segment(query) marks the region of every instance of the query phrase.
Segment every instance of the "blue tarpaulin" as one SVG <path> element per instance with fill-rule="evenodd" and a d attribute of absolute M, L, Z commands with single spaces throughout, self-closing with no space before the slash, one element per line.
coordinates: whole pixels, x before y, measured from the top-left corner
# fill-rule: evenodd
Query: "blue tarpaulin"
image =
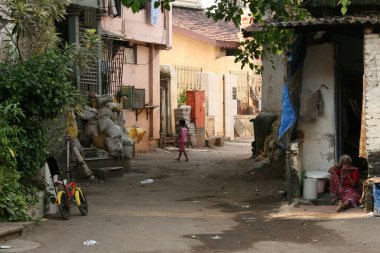
<path fill-rule="evenodd" d="M 288 88 L 286 84 L 284 84 L 283 87 L 282 111 L 281 116 L 281 123 L 279 131 L 279 138 L 283 137 L 295 124 L 297 119 L 297 114 L 296 110 L 295 110 L 291 100 L 291 96 Z"/>
<path fill-rule="evenodd" d="M 306 45 L 304 36 L 299 36 L 294 42 L 290 51 L 288 55 L 287 70 L 287 77 L 285 80 L 283 87 L 283 96 L 282 103 L 281 122 L 279 132 L 278 144 L 284 148 L 288 147 L 294 129 L 296 125 L 299 108 L 299 103 L 302 84 L 302 78 L 303 62 L 305 57 L 306 51 Z"/>

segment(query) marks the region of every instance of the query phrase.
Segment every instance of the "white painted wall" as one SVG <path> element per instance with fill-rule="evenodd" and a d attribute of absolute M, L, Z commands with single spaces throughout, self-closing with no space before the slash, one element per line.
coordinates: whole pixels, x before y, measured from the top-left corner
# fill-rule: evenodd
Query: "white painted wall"
<path fill-rule="evenodd" d="M 277 113 L 281 112 L 282 102 L 282 89 L 284 81 L 286 75 L 285 68 L 285 61 L 284 56 L 269 56 L 263 59 L 263 66 L 264 68 L 262 76 L 262 92 L 261 111 L 266 112 Z M 274 64 L 270 61 L 272 60 Z"/>
<path fill-rule="evenodd" d="M 225 75 L 224 78 L 224 85 L 225 87 L 224 92 L 225 114 L 225 137 L 234 140 L 234 132 L 235 116 L 237 116 L 237 99 L 233 99 L 233 88 L 237 88 L 237 76 L 235 75 Z"/>
<path fill-rule="evenodd" d="M 233 87 L 237 87 L 237 75 L 227 75 L 203 72 L 201 75 L 202 87 L 205 92 L 206 100 L 206 115 L 214 117 L 214 121 L 215 133 L 218 136 L 224 136 L 227 138 L 234 139 L 234 129 L 235 117 L 237 114 L 237 100 L 232 100 L 232 91 Z"/>
<path fill-rule="evenodd" d="M 304 64 L 304 68 L 302 84 L 302 93 L 311 93 L 319 89 L 323 83 L 328 89 L 322 88 L 321 90 L 324 101 L 324 112 L 317 119 L 306 122 L 300 118 L 297 129 L 304 131 L 303 156 L 303 168 L 306 170 L 316 170 L 327 171 L 335 162 L 335 142 L 336 138 L 335 117 L 335 101 L 334 97 L 335 89 L 334 62 L 334 49 L 333 44 L 325 44 L 321 45 L 316 45 L 308 47 L 306 57 Z"/>
<path fill-rule="evenodd" d="M 380 71 L 379 64 L 380 66 L 380 34 L 369 33 L 364 35 L 364 62 L 365 92 L 365 116 L 366 132 L 365 130 L 366 138 L 366 151 L 369 165 L 368 174 L 369 177 L 380 176 L 380 163 L 379 159 L 380 153 L 380 101 L 379 97 L 380 91 L 379 81 Z"/>

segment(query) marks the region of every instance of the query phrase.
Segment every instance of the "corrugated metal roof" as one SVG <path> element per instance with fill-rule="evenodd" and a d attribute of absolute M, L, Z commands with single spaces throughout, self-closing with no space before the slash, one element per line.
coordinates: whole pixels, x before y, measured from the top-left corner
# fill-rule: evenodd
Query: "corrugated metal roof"
<path fill-rule="evenodd" d="M 283 28 L 295 28 L 299 27 L 318 26 L 326 26 L 349 25 L 375 25 L 380 24 L 380 15 L 375 15 L 371 16 L 353 16 L 333 17 L 315 18 L 302 21 L 298 21 L 278 22 L 270 24 L 272 26 Z"/>
<path fill-rule="evenodd" d="M 380 15 L 374 15 L 352 16 L 334 17 L 313 18 L 301 21 L 274 22 L 267 25 L 272 26 L 284 29 L 305 29 L 309 28 L 313 29 L 326 28 L 331 28 L 341 26 L 353 26 L 376 25 L 380 25 Z M 258 24 L 253 24 L 243 29 L 242 29 L 244 37 L 250 37 L 252 31 L 261 31 L 264 29 L 262 25 Z"/>

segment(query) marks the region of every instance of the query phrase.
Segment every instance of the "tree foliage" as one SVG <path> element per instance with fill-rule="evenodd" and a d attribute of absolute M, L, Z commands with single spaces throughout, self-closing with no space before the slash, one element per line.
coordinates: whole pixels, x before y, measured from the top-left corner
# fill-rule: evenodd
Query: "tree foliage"
<path fill-rule="evenodd" d="M 58 22 L 63 20 L 66 14 L 66 9 L 70 4 L 71 0 L 5 0 L 4 6 L 6 7 L 1 9 L 1 11 L 4 15 L 10 17 L 12 21 L 11 27 L 8 31 L 8 37 L 12 39 L 12 41 L 18 52 L 20 60 L 27 58 L 36 53 L 41 53 L 45 50 L 55 45 L 59 40 L 55 31 L 54 22 Z"/>
<path fill-rule="evenodd" d="M 19 182 L 20 174 L 17 170 L 17 162 L 16 158 L 17 154 L 17 150 L 20 144 L 19 138 L 23 131 L 17 124 L 25 118 L 23 113 L 17 103 L 5 102 L 0 103 L 0 193 L 0 222 L 9 220 L 10 221 L 16 221 L 23 220 L 26 215 L 26 199 L 23 194 L 19 194 L 22 192 L 22 187 Z"/>
<path fill-rule="evenodd" d="M 54 28 L 54 22 L 63 20 L 70 0 L 4 0 L 4 7 L 0 8 L 0 14 L 4 14 L 11 22 L 5 26 L 5 34 L 10 40 L 8 45 L 9 57 L 4 61 L 0 63 L 0 202 L 0 220 L 27 220 L 26 206 L 35 204 L 38 190 L 45 188 L 39 175 L 40 170 L 44 163 L 49 150 L 48 122 L 52 122 L 59 116 L 70 110 L 82 107 L 83 98 L 71 83 L 74 75 L 84 72 L 92 60 L 98 57 L 100 46 L 100 39 L 94 30 L 87 30 L 85 37 L 85 42 L 82 46 L 70 45 L 61 45 Z"/>

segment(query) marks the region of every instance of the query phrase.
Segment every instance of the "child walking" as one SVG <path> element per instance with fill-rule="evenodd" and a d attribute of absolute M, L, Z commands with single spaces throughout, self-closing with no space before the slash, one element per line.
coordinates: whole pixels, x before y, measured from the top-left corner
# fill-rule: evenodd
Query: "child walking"
<path fill-rule="evenodd" d="M 177 137 L 176 142 L 178 143 L 179 151 L 179 155 L 177 159 L 175 160 L 180 161 L 182 154 L 183 153 L 186 159 L 185 161 L 187 162 L 189 161 L 188 158 L 186 151 L 186 145 L 188 137 L 189 137 L 188 130 L 185 125 L 187 125 L 186 124 L 185 120 L 180 120 L 180 131 L 178 136 Z"/>

